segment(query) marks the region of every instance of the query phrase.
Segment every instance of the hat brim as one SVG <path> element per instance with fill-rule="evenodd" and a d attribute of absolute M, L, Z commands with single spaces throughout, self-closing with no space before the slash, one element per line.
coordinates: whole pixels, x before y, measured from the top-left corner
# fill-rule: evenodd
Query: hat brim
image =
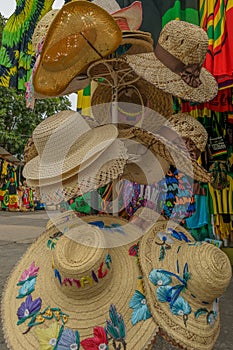
<path fill-rule="evenodd" d="M 88 166 L 102 154 L 114 141 L 117 138 L 118 134 L 117 128 L 113 125 L 108 125 L 102 126 L 91 129 L 79 137 L 72 146 L 72 151 L 71 151 L 64 155 L 64 159 L 54 163 L 46 162 L 46 154 L 50 152 L 49 148 L 44 152 L 42 156 L 37 156 L 24 165 L 23 176 L 27 179 L 42 181 L 48 184 L 57 182 L 57 178 L 61 179 L 63 174 L 69 173 L 69 178 L 72 174 L 74 170 L 75 172 L 79 166 L 81 171 Z M 58 146 L 57 152 L 59 152 L 59 148 Z M 61 151 L 62 149 L 62 143 L 61 145 Z"/>
<path fill-rule="evenodd" d="M 140 243 L 140 254 L 139 258 L 143 276 L 143 283 L 150 308 L 155 321 L 157 321 L 160 328 L 160 332 L 163 337 L 174 345 L 186 349 L 190 349 L 211 350 L 219 334 L 219 315 L 213 326 L 207 323 L 205 309 L 212 310 L 212 305 L 204 304 L 204 300 L 199 300 L 194 297 L 190 297 L 190 293 L 182 293 L 183 298 L 188 300 L 192 310 L 187 319 L 186 327 L 182 316 L 172 314 L 169 303 L 157 301 L 156 287 L 149 279 L 149 274 L 153 269 L 157 269 L 173 271 L 170 267 L 173 266 L 176 272 L 177 256 L 179 247 L 187 244 L 187 242 L 178 240 L 173 236 L 173 243 L 170 243 L 170 247 L 175 244 L 173 253 L 172 248 L 168 250 L 163 260 L 161 258 L 161 247 L 156 243 L 162 243 L 158 236 L 159 232 L 166 231 L 167 228 L 172 228 L 179 232 L 183 232 L 190 240 L 190 245 L 195 244 L 194 240 L 184 228 L 171 221 L 164 222 L 157 222 L 146 234 L 142 239 Z M 183 266 L 179 266 L 181 275 L 183 272 Z M 192 275 L 191 267 L 189 264 L 189 271 Z M 199 315 L 197 311 L 196 316 L 194 312 L 199 310 Z M 174 256 L 168 255 L 174 253 Z M 169 267 L 165 264 L 168 263 Z"/>
<path fill-rule="evenodd" d="M 127 21 L 128 26 L 130 30 L 138 30 L 140 27 L 142 23 L 142 5 L 140 1 L 134 1 L 133 3 L 126 7 L 122 8 L 119 10 L 113 13 L 112 14 L 112 15 L 115 19 L 120 18 L 125 18 Z"/>
<path fill-rule="evenodd" d="M 57 96 L 63 93 L 74 78 L 84 72 L 90 63 L 100 59 L 115 51 L 120 44 L 122 37 L 121 31 L 113 17 L 100 7 L 90 2 L 75 1 L 64 5 L 56 15 L 51 24 L 48 31 L 44 42 L 38 67 L 34 75 L 33 80 L 34 89 L 38 94 L 48 96 Z M 85 27 L 85 18 L 88 23 Z"/>
<path fill-rule="evenodd" d="M 23 300 L 17 298 L 19 287 L 16 286 L 17 282 L 24 271 L 30 266 L 34 260 L 35 266 L 39 266 L 35 290 L 32 294 L 33 300 L 40 297 L 42 300 L 42 310 L 49 306 L 62 309 L 60 310 L 69 315 L 68 321 L 65 327 L 79 331 L 80 336 L 80 340 L 93 336 L 93 328 L 96 326 L 104 326 L 109 316 L 109 308 L 110 304 L 115 304 L 117 310 L 123 317 L 126 326 L 127 342 L 127 347 L 129 350 L 138 349 L 149 349 L 154 341 L 158 329 L 152 318 L 140 322 L 133 326 L 131 322 L 131 317 L 132 309 L 129 308 L 129 301 L 134 294 L 137 287 L 138 277 L 140 273 L 135 257 L 129 256 L 128 251 L 128 246 L 120 247 L 110 250 L 112 261 L 112 276 L 108 280 L 106 288 L 100 288 L 97 283 L 93 293 L 81 291 L 80 296 L 78 291 L 76 297 L 68 297 L 62 293 L 61 288 L 56 280 L 52 266 L 52 252 L 46 246 L 51 234 L 51 230 L 47 230 L 28 249 L 12 272 L 5 287 L 2 302 L 2 308 L 3 326 L 5 337 L 8 347 L 13 350 L 38 349 L 39 345 L 35 330 L 48 326 L 51 321 L 46 320 L 43 325 L 34 326 L 27 334 L 22 334 L 27 328 L 28 320 L 17 327 L 17 311 Z M 112 222 L 120 223 L 124 224 L 123 220 L 111 217 Z M 88 217 L 89 221 L 100 219 L 99 217 Z M 66 225 L 70 228 L 71 224 L 67 221 Z M 101 220 L 106 220 L 102 216 Z"/>
<path fill-rule="evenodd" d="M 205 68 L 201 68 L 200 77 L 201 85 L 196 88 L 191 87 L 183 81 L 179 75 L 173 72 L 168 68 L 159 60 L 156 57 L 154 53 L 141 53 L 143 54 L 127 55 L 125 57 L 126 61 L 134 71 L 137 75 L 145 79 L 158 88 L 184 100 L 202 103 L 210 100 L 214 98 L 218 91 L 218 86 L 216 81 L 212 74 L 208 72 Z"/>

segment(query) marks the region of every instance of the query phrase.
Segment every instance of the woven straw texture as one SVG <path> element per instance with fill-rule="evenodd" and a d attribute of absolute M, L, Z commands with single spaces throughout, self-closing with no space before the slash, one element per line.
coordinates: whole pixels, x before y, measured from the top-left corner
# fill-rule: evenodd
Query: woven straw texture
<path fill-rule="evenodd" d="M 123 174 L 128 157 L 127 150 L 123 142 L 119 140 L 115 140 L 111 146 L 104 152 L 96 160 L 83 170 L 81 169 L 74 169 L 71 174 L 66 174 L 67 180 L 56 178 L 51 179 L 56 183 L 44 186 L 43 181 L 38 181 L 28 180 L 28 185 L 29 185 L 36 189 L 42 202 L 48 205 L 53 204 L 58 204 L 63 201 L 66 201 L 72 197 L 79 196 L 105 185 L 118 178 Z"/>
<path fill-rule="evenodd" d="M 27 329 L 27 323 L 17 326 L 17 317 L 16 312 L 24 299 L 16 299 L 18 292 L 17 282 L 24 271 L 34 260 L 35 266 L 39 266 L 35 289 L 32 295 L 33 299 L 40 297 L 42 301 L 42 311 L 48 306 L 53 307 L 58 307 L 65 313 L 69 315 L 66 327 L 79 331 L 81 340 L 93 336 L 93 327 L 98 326 L 104 326 L 106 321 L 109 317 L 108 312 L 110 304 L 115 304 L 118 312 L 122 314 L 126 328 L 127 349 L 131 350 L 138 349 L 149 349 L 154 340 L 158 329 L 152 318 L 132 326 L 131 319 L 132 310 L 127 306 L 137 287 L 138 277 L 140 273 L 135 257 L 129 256 L 128 251 L 128 246 L 105 250 L 81 246 L 65 236 L 60 237 L 55 247 L 51 252 L 46 246 L 52 231 L 47 230 L 31 246 L 24 255 L 10 275 L 3 295 L 2 306 L 3 324 L 6 342 L 11 350 L 39 349 L 39 343 L 35 333 L 40 329 L 48 327 L 53 321 L 46 319 L 44 323 L 34 327 L 26 334 L 21 333 Z M 99 283 L 81 288 L 68 285 L 61 286 L 55 277 L 52 265 L 52 255 L 55 263 L 60 268 L 62 273 L 72 276 L 89 275 L 93 269 L 99 268 L 99 264 L 108 252 L 112 260 L 107 276 Z M 86 226 L 79 226 L 78 231 L 84 238 L 86 242 L 93 241 L 94 236 L 97 244 L 102 234 L 100 229 L 92 227 L 85 233 Z M 123 220 L 111 217 L 111 223 L 126 224 Z M 110 219 L 102 216 L 101 220 L 108 224 Z M 100 217 L 88 217 L 90 221 L 100 220 Z M 132 225 L 131 230 L 137 233 L 137 228 Z M 109 344 L 109 349 L 113 350 L 113 346 Z M 73 226 L 70 221 L 68 228 Z M 104 272 L 108 267 L 104 266 Z"/>
<path fill-rule="evenodd" d="M 165 232 L 170 226 L 170 222 L 161 223 L 157 222 L 147 234 L 141 240 L 139 250 L 139 258 L 143 276 L 143 282 L 148 303 L 154 319 L 158 324 L 161 330 L 161 334 L 168 340 L 180 347 L 189 350 L 211 350 L 219 334 L 219 318 L 218 305 L 215 301 L 216 298 L 220 297 L 227 287 L 230 281 L 232 273 L 229 259 L 220 249 L 211 244 L 203 242 L 187 243 L 184 241 L 179 241 L 172 236 L 173 242 L 166 240 L 171 248 L 166 250 L 165 258 L 161 259 L 161 232 Z M 168 288 L 183 284 L 180 281 L 186 277 L 183 273 L 184 269 L 189 275 L 190 279 L 187 280 L 186 289 L 180 292 L 180 296 L 188 303 L 191 308 L 185 315 L 172 313 L 171 308 L 168 301 L 160 301 L 158 295 L 162 288 Z M 177 275 L 181 280 L 178 280 L 174 275 L 170 275 L 171 281 L 166 285 L 165 280 L 158 281 L 157 286 L 153 278 L 153 269 L 157 269 Z M 177 227 L 176 231 L 182 231 L 188 236 L 186 232 L 181 227 Z M 207 317 L 212 318 L 213 323 L 207 322 Z M 174 307 L 181 308 L 181 300 L 179 306 L 174 303 Z M 218 313 L 213 318 L 213 311 Z"/>
<path fill-rule="evenodd" d="M 133 131 L 136 139 L 151 150 L 155 155 L 157 154 L 166 160 L 170 164 L 174 165 L 184 173 L 197 180 L 203 182 L 211 182 L 212 178 L 210 174 L 201 166 L 193 159 L 190 158 L 189 153 L 182 150 L 178 148 L 172 143 L 168 140 L 158 134 L 154 134 L 150 132 L 144 130 L 140 128 L 134 128 Z"/>
<path fill-rule="evenodd" d="M 86 1 L 74 1 L 63 6 L 55 16 L 49 28 L 42 48 L 41 57 L 38 67 L 34 75 L 33 81 L 34 89 L 39 94 L 47 96 L 56 96 L 62 93 L 76 76 L 84 72 L 90 63 L 100 59 L 115 51 L 121 42 L 122 36 L 120 29 L 115 21 L 110 14 L 98 6 Z"/>
<path fill-rule="evenodd" d="M 109 125 L 101 126 L 91 130 L 89 126 L 78 112 L 70 111 L 62 111 L 48 118 L 37 126 L 33 133 L 33 140 L 39 154 L 24 166 L 23 173 L 24 177 L 33 180 L 40 180 L 49 183 L 51 178 L 58 177 L 80 166 L 83 169 L 94 161 L 116 138 L 118 134 L 117 128 L 113 125 Z"/>
<path fill-rule="evenodd" d="M 141 53 L 143 54 L 127 55 L 126 60 L 129 64 L 139 76 L 147 80 L 158 88 L 172 94 L 173 95 L 189 101 L 202 102 L 208 101 L 214 98 L 218 91 L 218 86 L 216 81 L 212 75 L 204 68 L 201 68 L 199 79 L 200 78 L 201 84 L 195 88 L 190 86 L 182 80 L 180 75 L 175 73 L 164 65 L 155 55 L 154 53 Z M 187 22 L 172 20 L 162 29 L 158 42 L 163 48 L 186 65 L 195 64 L 203 65 L 208 45 L 208 38 L 206 32 L 199 27 Z"/>
<path fill-rule="evenodd" d="M 27 163 L 32 159 L 37 156 L 38 156 L 38 153 L 36 148 L 32 137 L 30 137 L 27 142 L 24 149 L 24 162 Z"/>
<path fill-rule="evenodd" d="M 206 130 L 200 122 L 196 119 L 190 115 L 186 113 L 180 113 L 172 115 L 169 119 L 168 117 L 168 126 L 172 126 L 176 132 L 178 132 L 181 138 L 188 138 L 192 140 L 195 144 L 198 149 L 202 152 L 204 151 L 207 143 L 208 138 L 208 134 Z"/>

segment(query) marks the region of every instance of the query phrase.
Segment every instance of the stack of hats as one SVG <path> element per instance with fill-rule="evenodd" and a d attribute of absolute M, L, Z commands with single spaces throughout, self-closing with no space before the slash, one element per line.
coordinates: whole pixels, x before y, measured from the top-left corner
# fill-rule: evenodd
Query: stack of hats
<path fill-rule="evenodd" d="M 187 151 L 178 144 L 174 144 L 164 132 L 164 128 L 170 129 L 178 136 L 191 138 L 199 151 L 203 151 L 207 136 L 197 122 L 182 114 L 172 115 L 173 106 L 172 95 L 198 102 L 210 100 L 217 92 L 217 84 L 211 74 L 201 67 L 205 57 L 207 46 L 207 34 L 199 27 L 180 21 L 171 21 L 163 28 L 154 54 L 151 35 L 139 30 L 142 18 L 141 5 L 138 1 L 123 10 L 113 1 L 96 0 L 92 2 L 77 0 L 64 5 L 60 10 L 50 12 L 40 21 L 33 38 L 33 44 L 38 50 L 37 59 L 29 85 L 28 97 L 45 98 L 64 95 L 85 87 L 93 80 L 98 84 L 92 98 L 94 120 L 83 117 L 80 113 L 68 110 L 60 112 L 46 119 L 35 128 L 30 143 L 33 147 L 32 154 L 26 148 L 27 162 L 22 172 L 29 185 L 40 191 L 43 202 L 57 204 L 74 196 L 79 196 L 122 178 L 147 184 L 160 180 L 166 173 L 170 164 L 181 167 L 182 171 L 200 181 L 207 182 L 211 180 L 210 176 Z M 5 287 L 2 302 L 2 316 L 5 339 L 9 348 L 15 350 L 136 350 L 152 350 L 158 333 L 171 343 L 187 350 L 211 350 L 219 333 L 218 299 L 228 286 L 231 276 L 231 265 L 226 255 L 210 243 L 196 242 L 184 228 L 171 221 L 166 220 L 152 210 L 144 208 L 137 211 L 130 221 L 108 214 L 88 215 L 80 218 L 70 211 L 51 217 L 44 232 L 29 248 L 12 272 Z"/>

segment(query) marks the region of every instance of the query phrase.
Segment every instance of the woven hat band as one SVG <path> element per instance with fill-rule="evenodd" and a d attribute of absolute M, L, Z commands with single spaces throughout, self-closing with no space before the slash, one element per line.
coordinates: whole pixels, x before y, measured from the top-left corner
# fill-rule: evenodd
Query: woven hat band
<path fill-rule="evenodd" d="M 199 79 L 201 69 L 201 65 L 195 63 L 187 65 L 186 65 L 181 61 L 166 50 L 158 43 L 157 43 L 156 47 L 154 52 L 155 52 L 156 57 L 168 68 L 175 73 L 181 76 L 181 79 L 185 82 L 190 86 L 194 88 L 195 88 L 199 87 L 201 83 L 200 78 Z"/>
<path fill-rule="evenodd" d="M 109 249 L 98 248 L 99 240 L 103 241 L 97 228 L 93 228 L 89 229 L 87 224 L 80 224 L 82 225 L 72 229 L 63 236 L 60 239 L 53 252 L 52 267 L 54 271 L 55 281 L 62 293 L 69 297 L 76 298 L 80 298 L 81 295 L 85 295 L 87 292 L 95 294 L 104 288 L 104 285 L 107 285 L 112 276 L 113 271 L 111 257 L 107 250 Z M 89 246 L 88 244 L 89 240 L 96 243 L 97 247 Z M 79 242 L 84 242 L 84 245 Z"/>

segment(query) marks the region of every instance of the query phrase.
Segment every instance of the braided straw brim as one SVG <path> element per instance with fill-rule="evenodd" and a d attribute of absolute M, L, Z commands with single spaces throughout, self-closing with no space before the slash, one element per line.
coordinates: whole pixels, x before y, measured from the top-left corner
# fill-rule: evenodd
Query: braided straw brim
<path fill-rule="evenodd" d="M 169 164 L 173 165 L 179 169 L 183 173 L 201 182 L 212 182 L 212 177 L 202 166 L 198 164 L 196 160 L 190 158 L 189 153 L 182 150 L 178 148 L 172 143 L 168 140 L 158 134 L 143 130 L 144 129 L 135 127 L 133 130 L 134 135 L 136 139 L 151 150 L 155 155 L 157 154 L 161 157 L 165 159 Z"/>
<path fill-rule="evenodd" d="M 42 202 L 48 205 L 53 204 L 58 204 L 63 201 L 66 201 L 73 197 L 79 196 L 104 186 L 122 175 L 128 158 L 127 150 L 122 141 L 116 140 L 109 148 L 98 157 L 91 165 L 80 171 L 76 170 L 71 177 L 67 178 L 67 180 L 58 179 L 58 182 L 50 185 L 44 185 L 43 182 L 38 182 L 28 179 L 27 182 L 31 187 L 35 188 Z"/>
<path fill-rule="evenodd" d="M 116 138 L 118 134 L 117 128 L 113 125 L 109 124 L 92 129 L 82 134 L 70 148 L 70 150 L 65 156 L 63 160 L 59 159 L 63 151 L 63 139 L 56 140 L 56 145 L 51 142 L 49 143 L 50 147 L 49 154 L 46 148 L 46 156 L 43 155 L 43 164 L 39 155 L 26 164 L 23 170 L 23 176 L 28 179 L 33 180 L 43 181 L 49 184 L 54 182 L 51 178 L 59 177 L 79 167 L 82 169 L 91 164 L 103 151 L 109 147 Z M 52 163 L 50 154 L 54 155 L 54 160 Z M 69 137 L 68 133 L 66 137 Z M 49 159 L 47 162 L 47 156 Z"/>
<path fill-rule="evenodd" d="M 53 97 L 63 93 L 63 92 L 74 78 L 84 72 L 90 63 L 108 55 L 115 51 L 121 43 L 122 37 L 121 31 L 113 17 L 100 7 L 89 2 L 83 1 L 73 1 L 63 6 L 55 16 L 49 28 L 42 48 L 41 57 L 38 67 L 34 75 L 33 82 L 34 88 L 37 93 L 41 95 Z"/>
<path fill-rule="evenodd" d="M 175 345 L 188 350 L 211 350 L 219 334 L 219 315 L 213 326 L 207 323 L 207 313 L 201 314 L 197 317 L 193 314 L 199 309 L 213 311 L 214 294 L 219 296 L 223 293 L 230 281 L 231 275 L 231 266 L 226 255 L 218 248 L 212 245 L 204 242 L 200 245 L 190 244 L 180 242 L 174 239 L 175 243 L 171 245 L 171 249 L 168 249 L 163 260 L 159 260 L 160 254 L 160 246 L 155 242 L 160 242 L 156 234 L 161 231 L 170 226 L 170 222 L 161 223 L 157 222 L 146 235 L 141 240 L 139 250 L 139 259 L 143 277 L 143 283 L 147 300 L 154 319 L 159 325 L 162 336 Z M 182 278 L 183 268 L 186 263 L 188 263 L 188 270 L 191 276 L 187 283 L 187 290 L 180 294 L 191 306 L 192 311 L 188 316 L 186 327 L 182 316 L 172 314 L 170 307 L 168 302 L 158 302 L 156 291 L 157 287 L 149 279 L 149 275 L 152 269 L 162 269 L 177 274 Z M 174 228 L 178 231 L 182 231 L 187 235 L 182 227 Z M 170 286 L 180 283 L 174 279 Z M 195 292 L 198 294 L 201 290 L 202 297 L 198 298 Z M 192 284 L 192 295 L 188 288 Z M 215 285 L 212 290 L 209 286 Z M 176 271 L 178 265 L 180 272 Z M 215 283 L 212 278 L 216 278 Z M 205 253 L 205 259 L 202 258 Z M 209 301 L 209 304 L 203 303 Z"/>
<path fill-rule="evenodd" d="M 68 298 L 61 292 L 61 288 L 54 280 L 54 273 L 52 267 L 52 253 L 47 247 L 47 242 L 50 238 L 51 232 L 48 230 L 41 235 L 28 249 L 12 272 L 6 284 L 2 300 L 2 308 L 3 326 L 6 343 L 11 350 L 39 349 L 39 343 L 36 336 L 36 330 L 50 325 L 52 321 L 47 320 L 41 325 L 36 326 L 30 330 L 26 335 L 21 333 L 27 329 L 26 323 L 17 327 L 17 317 L 16 313 L 23 300 L 16 298 L 18 291 L 16 284 L 24 270 L 28 268 L 34 260 L 35 265 L 40 267 L 37 278 L 35 290 L 32 294 L 33 300 L 39 297 L 42 299 L 42 311 L 48 306 L 53 307 L 60 307 L 62 311 L 68 314 L 69 318 L 66 327 L 79 331 L 81 340 L 89 337 L 93 337 L 93 328 L 96 326 L 104 326 L 106 321 L 109 317 L 108 313 L 110 304 L 115 304 L 118 312 L 122 314 L 126 326 L 127 342 L 127 349 L 131 350 L 140 349 L 149 349 L 154 341 L 158 329 L 152 318 L 138 323 L 132 327 L 131 318 L 132 309 L 129 308 L 129 301 L 134 294 L 137 287 L 138 277 L 140 273 L 138 266 L 134 257 L 128 255 L 128 250 L 129 246 L 121 247 L 114 249 L 107 250 L 112 259 L 112 265 L 111 277 L 102 289 L 97 287 L 96 292 L 90 289 L 85 293 L 79 294 L 78 288 L 74 298 L 70 297 Z M 118 223 L 124 225 L 125 221 L 112 217 L 110 223 Z M 90 221 L 95 221 L 100 219 L 99 217 L 88 217 Z M 101 216 L 101 219 L 106 225 L 110 222 Z M 112 345 L 108 349 L 113 350 Z M 134 225 L 131 230 L 135 230 Z"/>
<path fill-rule="evenodd" d="M 183 99 L 189 101 L 199 102 L 200 103 L 208 101 L 214 98 L 218 91 L 218 87 L 217 83 L 215 79 L 205 68 L 201 68 L 200 76 L 201 84 L 199 87 L 195 88 L 191 87 L 183 81 L 179 75 L 173 72 L 168 68 L 159 60 L 155 57 L 154 53 L 139 53 L 141 54 L 130 55 L 126 55 L 125 58 L 126 61 L 132 68 L 138 76 L 143 78 L 158 88 L 175 96 Z"/>
<path fill-rule="evenodd" d="M 38 157 L 38 153 L 36 148 L 32 137 L 30 137 L 27 142 L 24 149 L 24 162 L 27 163 L 32 159 L 36 157 L 37 155 Z"/>

